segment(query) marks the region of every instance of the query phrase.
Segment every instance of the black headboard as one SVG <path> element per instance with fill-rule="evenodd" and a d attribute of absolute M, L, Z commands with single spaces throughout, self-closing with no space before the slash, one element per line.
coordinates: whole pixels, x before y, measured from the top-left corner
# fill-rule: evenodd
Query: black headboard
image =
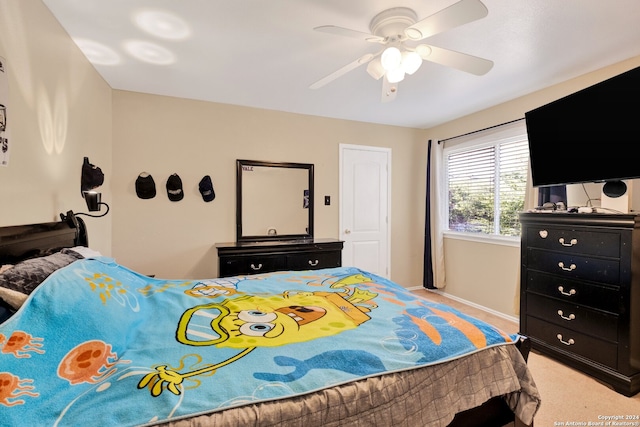
<path fill-rule="evenodd" d="M 53 249 L 78 246 L 87 246 L 87 237 L 85 225 L 81 218 L 75 217 L 72 212 L 68 212 L 66 216 L 62 216 L 63 221 L 15 226 L 0 227 L 0 264 L 12 264 L 24 259 L 40 255 Z"/>

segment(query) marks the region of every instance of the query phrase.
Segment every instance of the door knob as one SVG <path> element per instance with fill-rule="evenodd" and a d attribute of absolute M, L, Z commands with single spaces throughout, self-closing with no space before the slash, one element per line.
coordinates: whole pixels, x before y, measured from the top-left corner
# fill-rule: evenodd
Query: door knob
<path fill-rule="evenodd" d="M 351 232 L 351 230 L 347 229 L 345 229 L 344 234 L 350 234 Z"/>

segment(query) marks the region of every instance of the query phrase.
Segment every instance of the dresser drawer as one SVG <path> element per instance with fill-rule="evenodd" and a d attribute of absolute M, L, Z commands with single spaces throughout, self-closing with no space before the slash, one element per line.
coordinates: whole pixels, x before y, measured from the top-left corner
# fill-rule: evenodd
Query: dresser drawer
<path fill-rule="evenodd" d="M 613 368 L 617 368 L 618 349 L 616 344 L 595 338 L 530 316 L 527 316 L 527 328 L 526 335 L 537 338 L 543 341 L 553 347 L 580 355 L 596 362 Z"/>
<path fill-rule="evenodd" d="M 562 229 L 550 227 L 538 226 L 527 228 L 527 240 L 529 247 L 579 254 L 619 258 L 620 252 L 621 240 L 620 233 L 602 231 Z"/>
<path fill-rule="evenodd" d="M 281 256 L 255 255 L 257 256 L 246 256 L 220 257 L 220 276 L 224 277 L 236 275 L 251 274 L 256 274 L 284 270 L 286 267 L 286 259 Z"/>
<path fill-rule="evenodd" d="M 286 259 L 287 265 L 287 269 L 292 270 L 305 270 L 309 269 L 313 270 L 317 269 L 339 267 L 341 266 L 341 251 L 320 251 L 318 252 L 306 252 L 287 255 Z"/>
<path fill-rule="evenodd" d="M 581 281 L 568 279 L 554 275 L 535 271 L 527 270 L 527 281 L 526 285 L 529 292 L 552 297 L 579 305 L 583 305 L 615 313 L 620 312 L 620 294 L 617 287 L 609 287 L 601 285 L 586 283 Z"/>
<path fill-rule="evenodd" d="M 236 242 L 216 244 L 219 261 L 219 277 L 225 277 L 239 275 L 257 274 L 277 271 L 294 270 L 309 270 L 325 268 L 333 268 L 341 266 L 343 242 L 335 239 L 305 239 L 301 240 L 293 240 L 254 242 Z"/>
<path fill-rule="evenodd" d="M 620 261 L 616 259 L 596 258 L 530 248 L 527 253 L 528 255 L 528 268 L 552 273 L 563 277 L 584 279 L 597 282 L 616 284 L 620 284 Z"/>
<path fill-rule="evenodd" d="M 528 294 L 526 304 L 527 314 L 550 322 L 563 327 L 573 330 L 582 331 L 586 334 L 613 342 L 617 342 L 618 316 L 613 314 L 590 309 L 577 305 L 534 294 Z"/>

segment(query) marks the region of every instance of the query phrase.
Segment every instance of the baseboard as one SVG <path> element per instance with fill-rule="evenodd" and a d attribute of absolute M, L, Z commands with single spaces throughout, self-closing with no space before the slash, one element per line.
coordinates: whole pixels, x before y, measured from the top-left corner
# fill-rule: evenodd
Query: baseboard
<path fill-rule="evenodd" d="M 514 323 L 519 324 L 519 318 L 515 316 L 511 316 L 481 305 L 461 298 L 454 295 L 449 294 L 442 290 L 438 289 L 429 289 L 422 287 L 412 287 L 407 289 L 412 291 L 417 290 L 423 290 L 437 294 L 455 301 L 469 306 L 483 311 L 506 320 Z"/>

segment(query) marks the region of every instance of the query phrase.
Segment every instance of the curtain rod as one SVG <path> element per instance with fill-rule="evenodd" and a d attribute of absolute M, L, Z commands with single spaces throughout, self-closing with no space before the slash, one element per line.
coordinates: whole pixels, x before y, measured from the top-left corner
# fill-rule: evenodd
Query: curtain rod
<path fill-rule="evenodd" d="M 470 132 L 456 136 L 440 140 L 438 140 L 438 144 L 457 138 L 470 135 L 488 130 L 497 127 L 506 125 L 520 121 L 526 119 L 523 117 L 518 119 L 517 119 L 492 126 L 482 129 Z"/>

